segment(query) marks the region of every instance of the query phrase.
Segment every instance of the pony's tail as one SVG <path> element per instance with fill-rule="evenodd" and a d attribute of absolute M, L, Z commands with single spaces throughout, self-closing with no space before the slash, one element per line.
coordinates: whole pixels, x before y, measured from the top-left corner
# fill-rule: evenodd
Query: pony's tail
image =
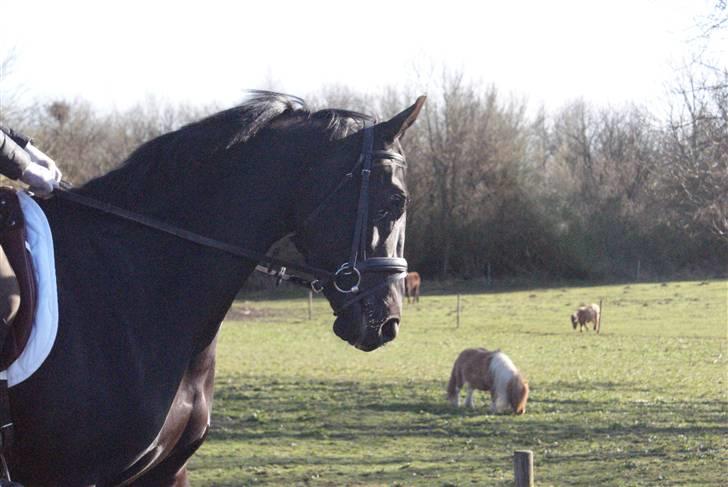
<path fill-rule="evenodd" d="M 452 402 L 457 401 L 458 392 L 457 367 L 457 363 L 453 367 L 449 382 L 447 388 L 447 399 Z"/>

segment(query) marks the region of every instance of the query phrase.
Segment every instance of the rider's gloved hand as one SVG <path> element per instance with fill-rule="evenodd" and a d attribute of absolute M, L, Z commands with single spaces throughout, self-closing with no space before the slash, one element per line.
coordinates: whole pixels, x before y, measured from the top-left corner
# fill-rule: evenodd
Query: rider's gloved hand
<path fill-rule="evenodd" d="M 21 175 L 20 180 L 28 185 L 33 193 L 39 196 L 48 196 L 58 185 L 53 172 L 47 168 L 37 163 L 32 162 L 28 165 Z"/>
<path fill-rule="evenodd" d="M 34 193 L 39 196 L 48 196 L 60 183 L 62 176 L 54 161 L 49 157 L 30 143 L 25 146 L 25 150 L 30 157 L 31 162 L 22 173 L 20 180 L 27 184 Z"/>
<path fill-rule="evenodd" d="M 62 179 L 62 175 L 55 162 L 51 158 L 41 151 L 30 142 L 25 146 L 25 151 L 30 155 L 31 161 L 40 165 L 46 168 L 51 172 L 53 179 L 56 183 L 54 187 L 58 185 Z"/>

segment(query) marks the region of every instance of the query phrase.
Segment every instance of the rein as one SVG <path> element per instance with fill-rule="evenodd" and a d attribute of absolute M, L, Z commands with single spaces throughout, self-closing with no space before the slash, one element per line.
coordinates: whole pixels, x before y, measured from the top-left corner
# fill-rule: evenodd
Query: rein
<path fill-rule="evenodd" d="M 353 179 L 354 174 L 361 166 L 361 182 L 350 259 L 333 272 L 300 263 L 293 263 L 189 231 L 175 226 L 158 219 L 144 215 L 71 191 L 70 184 L 63 182 L 53 193 L 56 197 L 166 233 L 190 242 L 263 264 L 254 269 L 277 279 L 278 285 L 283 280 L 306 287 L 317 293 L 322 292 L 326 286 L 331 285 L 340 293 L 352 296 L 333 312 L 337 316 L 342 310 L 372 294 L 383 287 L 388 286 L 407 276 L 407 260 L 397 257 L 366 257 L 369 198 L 369 180 L 374 158 L 391 160 L 396 165 L 405 166 L 404 157 L 392 151 L 373 150 L 373 126 L 365 120 L 362 150 L 357 162 L 337 186 L 303 221 L 304 228 L 332 201 L 333 197 Z M 390 274 L 381 283 L 359 292 L 363 272 L 382 272 Z M 288 269 L 311 275 L 315 279 L 308 279 L 287 273 Z"/>
<path fill-rule="evenodd" d="M 334 274 L 325 270 L 298 263 L 291 263 L 277 258 L 204 236 L 175 226 L 154 218 L 127 210 L 119 207 L 69 190 L 70 186 L 64 182 L 61 187 L 57 188 L 53 193 L 57 197 L 109 214 L 113 215 L 194 243 L 206 247 L 216 249 L 229 254 L 267 264 L 268 267 L 258 266 L 262 269 L 271 270 L 271 266 L 279 266 L 284 271 L 288 268 L 314 276 L 319 280 L 329 280 L 333 278 Z M 280 274 L 280 278 L 309 286 L 313 282 L 297 276 Z M 269 272 L 263 271 L 270 276 Z"/>

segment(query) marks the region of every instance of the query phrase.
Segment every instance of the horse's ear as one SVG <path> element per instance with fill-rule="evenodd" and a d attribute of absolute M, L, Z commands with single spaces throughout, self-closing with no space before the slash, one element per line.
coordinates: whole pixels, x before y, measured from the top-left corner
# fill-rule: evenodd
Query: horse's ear
<path fill-rule="evenodd" d="M 380 124 L 381 129 L 381 133 L 385 141 L 391 143 L 395 140 L 402 137 L 405 132 L 416 120 L 426 100 L 426 96 L 423 95 L 417 98 L 416 102 L 411 106 L 387 121 Z"/>

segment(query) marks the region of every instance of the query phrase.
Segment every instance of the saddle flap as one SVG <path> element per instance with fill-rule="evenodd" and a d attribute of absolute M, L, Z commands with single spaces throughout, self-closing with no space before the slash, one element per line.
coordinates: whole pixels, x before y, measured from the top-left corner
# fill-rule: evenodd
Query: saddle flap
<path fill-rule="evenodd" d="M 0 243 L 17 278 L 21 297 L 20 308 L 7 333 L 4 343 L 0 344 L 0 370 L 6 370 L 23 351 L 31 332 L 36 302 L 36 288 L 31 257 L 26 247 L 26 237 L 24 217 L 15 188 L 0 188 Z"/>

